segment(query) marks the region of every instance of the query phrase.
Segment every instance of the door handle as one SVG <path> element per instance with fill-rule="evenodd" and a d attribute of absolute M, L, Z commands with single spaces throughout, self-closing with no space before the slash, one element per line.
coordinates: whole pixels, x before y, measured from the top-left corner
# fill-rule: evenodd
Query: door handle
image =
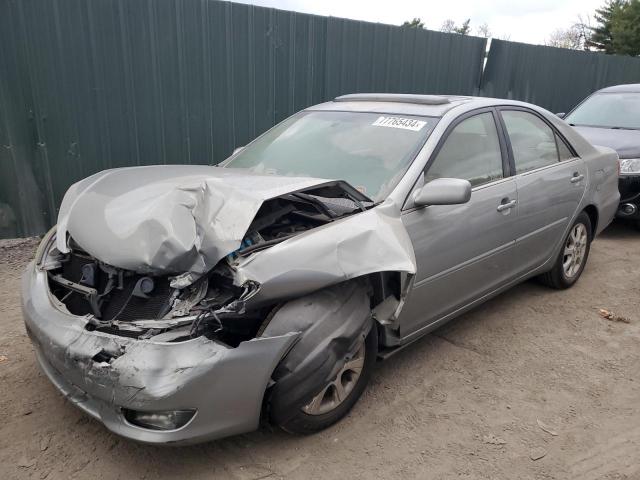
<path fill-rule="evenodd" d="M 502 212 L 506 210 L 510 209 L 516 206 L 517 202 L 516 200 L 512 200 L 505 203 L 501 203 L 497 208 L 497 212 Z M 504 199 L 507 200 L 509 199 Z"/>
<path fill-rule="evenodd" d="M 580 174 L 577 172 L 576 171 L 573 175 L 573 176 L 570 181 L 572 183 L 577 183 L 583 180 L 584 179 L 584 175 Z"/>

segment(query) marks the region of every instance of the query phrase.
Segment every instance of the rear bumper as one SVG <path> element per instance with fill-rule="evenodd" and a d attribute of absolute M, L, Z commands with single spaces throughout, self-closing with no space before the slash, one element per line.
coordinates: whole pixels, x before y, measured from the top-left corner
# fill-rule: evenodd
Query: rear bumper
<path fill-rule="evenodd" d="M 251 340 L 233 348 L 200 337 L 185 342 L 169 343 L 130 339 L 86 330 L 87 319 L 65 313 L 54 306 L 49 295 L 46 274 L 37 270 L 30 264 L 24 273 L 22 288 L 24 321 L 42 369 L 54 385 L 74 404 L 101 422 L 112 432 L 137 441 L 155 444 L 176 444 L 195 443 L 250 431 L 258 427 L 264 394 L 274 368 L 296 339 L 297 333 Z M 195 409 L 197 413 L 186 425 L 176 430 L 164 431 L 146 429 L 129 423 L 122 414 L 122 408 L 141 411 L 157 411 Z M 93 360 L 101 350 L 113 358 L 108 362 Z"/>

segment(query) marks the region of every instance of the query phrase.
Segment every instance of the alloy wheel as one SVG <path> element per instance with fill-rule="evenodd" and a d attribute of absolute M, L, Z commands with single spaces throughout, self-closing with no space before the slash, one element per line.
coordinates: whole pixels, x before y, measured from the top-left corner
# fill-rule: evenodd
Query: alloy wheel
<path fill-rule="evenodd" d="M 577 223 L 572 229 L 565 243 L 563 259 L 563 271 L 566 278 L 571 279 L 577 275 L 583 264 L 587 247 L 588 237 L 587 231 L 585 225 L 581 223 Z"/>
<path fill-rule="evenodd" d="M 363 343 L 352 358 L 346 362 L 342 369 L 338 373 L 335 379 L 328 384 L 306 405 L 302 408 L 303 412 L 309 415 L 321 415 L 329 412 L 333 410 L 343 403 L 355 387 L 362 372 L 365 360 L 365 344 Z"/>

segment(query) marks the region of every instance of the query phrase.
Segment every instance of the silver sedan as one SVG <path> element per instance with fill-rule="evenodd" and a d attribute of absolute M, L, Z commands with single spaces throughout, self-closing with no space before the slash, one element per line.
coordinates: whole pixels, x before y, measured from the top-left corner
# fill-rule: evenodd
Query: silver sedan
<path fill-rule="evenodd" d="M 261 418 L 297 434 L 313 432 L 329 426 L 348 413 L 365 388 L 377 358 L 385 358 L 458 315 L 526 279 L 539 276 L 548 286 L 562 290 L 575 284 L 586 266 L 591 240 L 611 222 L 619 203 L 617 154 L 612 150 L 593 147 L 563 121 L 537 106 L 507 100 L 446 96 L 360 94 L 343 96 L 293 115 L 232 155 L 221 166 L 159 166 L 116 169 L 100 172 L 70 187 L 61 205 L 57 226 L 46 235 L 23 277 L 24 320 L 43 371 L 69 400 L 121 436 L 148 443 L 193 443 L 257 429 Z"/>

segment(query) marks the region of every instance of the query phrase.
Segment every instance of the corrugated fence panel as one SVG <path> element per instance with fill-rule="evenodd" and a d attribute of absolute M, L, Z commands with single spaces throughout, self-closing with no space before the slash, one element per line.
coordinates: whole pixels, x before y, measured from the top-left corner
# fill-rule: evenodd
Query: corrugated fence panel
<path fill-rule="evenodd" d="M 327 29 L 327 97 L 331 98 L 342 94 L 358 92 L 387 92 L 461 94 L 472 95 L 477 94 L 479 85 L 486 43 L 485 39 L 418 29 L 405 29 L 387 25 L 341 19 L 329 17 Z"/>
<path fill-rule="evenodd" d="M 60 201 L 70 184 L 98 171 L 121 166 L 180 163 L 215 164 L 282 119 L 307 106 L 351 92 L 387 92 L 483 95 L 521 99 L 556 111 L 566 110 L 596 88 L 617 83 L 640 82 L 640 59 L 579 52 L 493 40 L 484 72 L 486 39 L 320 16 L 209 0 L 0 0 L 0 238 L 40 234 L 55 221 Z"/>
<path fill-rule="evenodd" d="M 432 92 L 476 94 L 485 42 L 481 39 L 338 19 L 209 0 L 4 0 L 0 2 L 0 168 L 0 237 L 40 234 L 55 221 L 60 201 L 70 184 L 102 169 L 134 165 L 182 163 L 213 164 L 225 159 L 236 146 L 241 146 L 296 111 L 342 93 L 365 91 Z"/>
<path fill-rule="evenodd" d="M 11 5 L 6 3 L 0 3 L 0 238 L 22 235 L 26 233 L 40 233 L 45 230 L 50 220 L 47 215 L 46 200 L 36 175 L 43 167 L 38 161 L 36 149 L 39 142 L 34 125 L 34 111 L 30 72 L 28 70 L 28 62 L 23 61 L 28 56 L 26 39 L 23 38 L 23 30 L 19 24 L 20 16 L 15 4 Z"/>
<path fill-rule="evenodd" d="M 595 90 L 611 85 L 640 82 L 640 58 L 609 55 L 496 40 L 492 40 L 489 54 L 482 80 L 481 95 L 500 98 L 516 99 L 536 104 L 555 112 L 565 112 Z"/>

